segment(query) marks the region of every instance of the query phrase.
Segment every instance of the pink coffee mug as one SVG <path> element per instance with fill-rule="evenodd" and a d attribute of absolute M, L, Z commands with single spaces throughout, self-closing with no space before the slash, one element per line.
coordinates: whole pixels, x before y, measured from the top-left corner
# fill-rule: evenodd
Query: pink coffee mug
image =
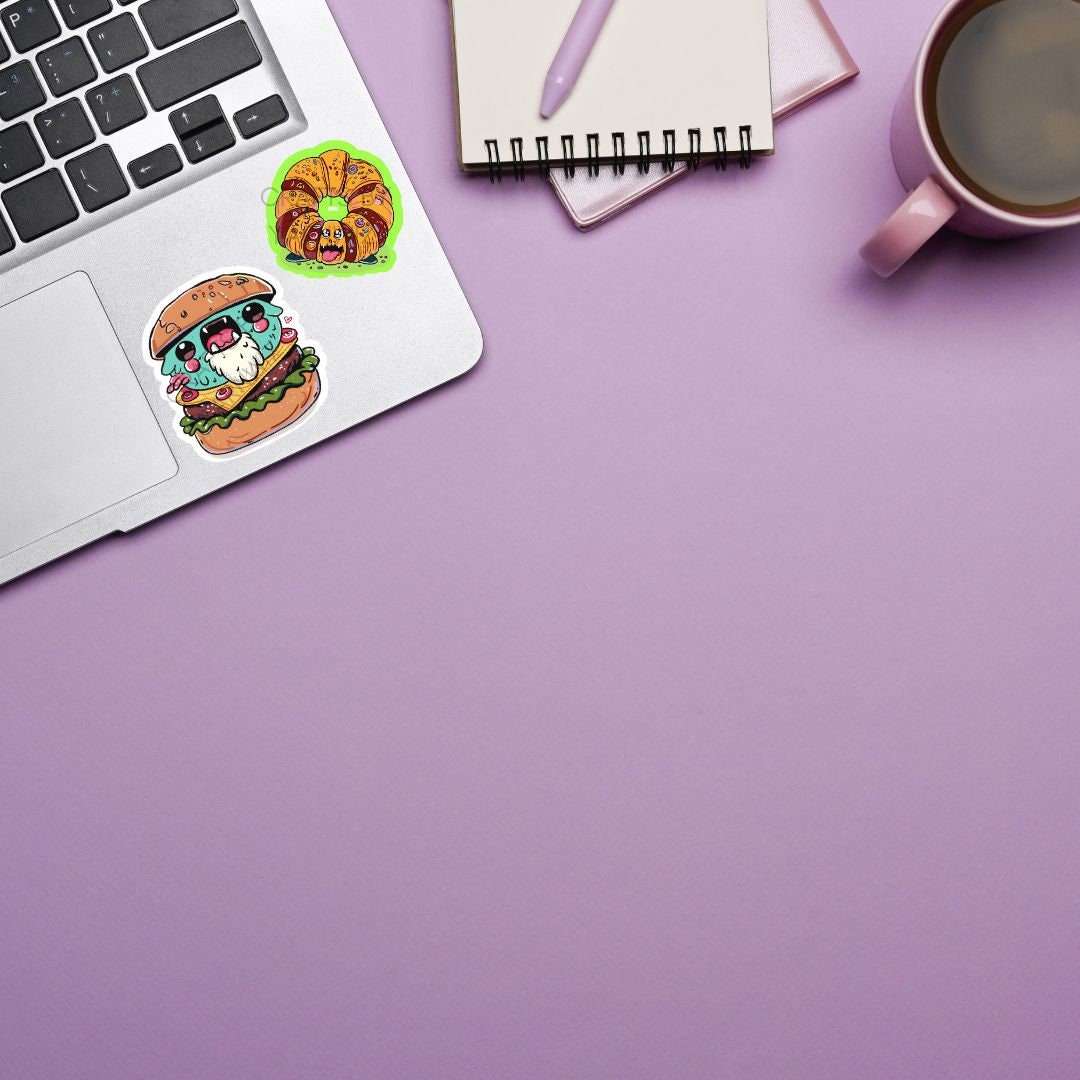
<path fill-rule="evenodd" d="M 930 57 L 939 38 L 958 15 L 979 0 L 950 0 L 929 30 L 894 111 L 891 135 L 892 153 L 897 173 L 910 196 L 859 251 L 872 269 L 885 278 L 891 276 L 946 224 L 960 232 L 979 237 L 1004 238 L 1037 233 L 1080 224 L 1080 212 L 1048 216 L 1030 216 L 1001 209 L 972 192 L 953 174 L 934 146 L 926 116 L 925 89 Z"/>

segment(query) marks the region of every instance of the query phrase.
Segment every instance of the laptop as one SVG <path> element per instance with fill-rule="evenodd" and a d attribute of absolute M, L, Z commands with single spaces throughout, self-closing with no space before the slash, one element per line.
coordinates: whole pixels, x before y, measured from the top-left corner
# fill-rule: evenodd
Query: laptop
<path fill-rule="evenodd" d="M 0 584 L 115 531 L 129 531 L 461 375 L 476 363 L 483 347 L 479 328 L 325 2 L 311 0 L 20 0 L 0 5 L 0 333 L 6 344 L 0 367 Z"/>

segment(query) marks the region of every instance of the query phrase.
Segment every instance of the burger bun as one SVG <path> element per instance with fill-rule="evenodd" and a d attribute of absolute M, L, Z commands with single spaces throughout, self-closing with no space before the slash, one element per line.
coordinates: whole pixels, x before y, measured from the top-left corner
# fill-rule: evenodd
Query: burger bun
<path fill-rule="evenodd" d="M 215 426 L 205 433 L 197 432 L 195 436 L 203 448 L 210 454 L 224 455 L 253 445 L 269 437 L 300 419 L 316 403 L 321 387 L 320 378 L 317 369 L 306 373 L 302 386 L 289 389 L 280 401 L 270 404 L 262 412 L 255 412 L 246 420 L 235 419 L 227 428 Z"/>

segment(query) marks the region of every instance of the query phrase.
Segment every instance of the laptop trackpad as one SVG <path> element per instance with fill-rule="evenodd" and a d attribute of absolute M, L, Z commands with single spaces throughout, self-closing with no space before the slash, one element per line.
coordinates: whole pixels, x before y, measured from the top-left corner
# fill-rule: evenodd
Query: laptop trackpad
<path fill-rule="evenodd" d="M 4 343 L 0 374 L 3 398 L 0 402 L 0 557 L 50 535 L 174 476 L 178 467 L 87 274 L 77 273 L 0 308 L 0 338 Z"/>

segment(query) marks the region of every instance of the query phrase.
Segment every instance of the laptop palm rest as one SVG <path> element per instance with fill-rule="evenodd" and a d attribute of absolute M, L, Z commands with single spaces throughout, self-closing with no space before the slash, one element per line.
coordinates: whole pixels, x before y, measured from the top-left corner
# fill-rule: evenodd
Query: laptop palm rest
<path fill-rule="evenodd" d="M 174 476 L 178 466 L 87 274 L 78 272 L 0 308 L 0 340 L 5 341 L 0 377 L 7 406 L 0 410 L 0 557 L 90 517 Z"/>

